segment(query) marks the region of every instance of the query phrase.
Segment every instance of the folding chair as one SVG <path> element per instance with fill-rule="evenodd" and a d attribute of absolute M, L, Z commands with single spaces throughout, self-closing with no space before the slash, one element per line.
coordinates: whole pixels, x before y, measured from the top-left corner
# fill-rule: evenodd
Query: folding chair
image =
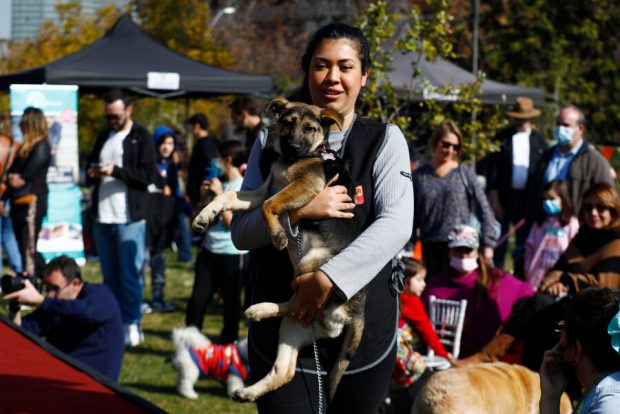
<path fill-rule="evenodd" d="M 440 342 L 443 344 L 447 351 L 451 353 L 455 359 L 459 357 L 461 338 L 462 334 L 467 303 L 465 299 L 459 301 L 455 300 L 440 299 L 433 295 L 429 296 L 429 314 L 430 320 L 439 337 Z M 433 350 L 430 348 L 425 360 L 428 367 L 432 369 L 445 369 L 451 366 L 446 358 L 435 356 Z"/>

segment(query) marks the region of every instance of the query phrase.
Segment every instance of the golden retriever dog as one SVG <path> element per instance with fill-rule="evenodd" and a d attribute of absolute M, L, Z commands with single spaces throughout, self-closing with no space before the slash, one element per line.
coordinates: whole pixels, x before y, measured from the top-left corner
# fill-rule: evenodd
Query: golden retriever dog
<path fill-rule="evenodd" d="M 512 365 L 501 362 L 479 364 L 461 368 L 454 368 L 435 373 L 424 386 L 414 403 L 412 414 L 518 414 L 532 414 L 539 413 L 539 403 L 541 395 L 540 378 L 538 374 L 520 365 Z M 561 414 L 573 413 L 568 395 L 562 394 L 560 409 Z"/>

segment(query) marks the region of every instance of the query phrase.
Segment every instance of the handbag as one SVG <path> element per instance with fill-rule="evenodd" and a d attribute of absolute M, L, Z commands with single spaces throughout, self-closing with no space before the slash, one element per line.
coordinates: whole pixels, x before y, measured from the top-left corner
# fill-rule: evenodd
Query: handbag
<path fill-rule="evenodd" d="M 477 230 L 480 235 L 482 235 L 482 208 L 477 201 L 474 191 L 463 171 L 461 163 L 458 168 L 461 179 L 465 188 L 468 199 L 469 216 L 469 220 L 467 224 Z M 501 233 L 501 224 L 493 216 L 490 224 L 493 238 L 496 241 Z"/>

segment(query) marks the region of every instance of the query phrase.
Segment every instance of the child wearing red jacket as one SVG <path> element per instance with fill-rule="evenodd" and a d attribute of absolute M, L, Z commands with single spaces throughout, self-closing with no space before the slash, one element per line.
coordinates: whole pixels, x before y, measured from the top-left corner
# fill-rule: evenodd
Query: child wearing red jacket
<path fill-rule="evenodd" d="M 430 321 L 420 297 L 425 288 L 426 269 L 423 263 L 415 259 L 404 257 L 401 260 L 405 268 L 404 290 L 400 297 L 400 310 L 397 361 L 392 378 L 392 384 L 404 386 L 410 385 L 422 375 L 425 367 L 419 352 L 425 352 L 425 346 L 433 350 L 436 355 L 451 358 L 440 341 Z"/>

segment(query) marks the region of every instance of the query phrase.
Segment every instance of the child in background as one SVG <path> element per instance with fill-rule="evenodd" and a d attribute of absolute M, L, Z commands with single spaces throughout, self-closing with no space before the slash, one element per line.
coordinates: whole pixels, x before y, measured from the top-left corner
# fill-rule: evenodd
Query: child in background
<path fill-rule="evenodd" d="M 399 322 L 397 364 L 393 373 L 392 384 L 404 386 L 409 385 L 421 376 L 425 367 L 417 361 L 409 365 L 417 365 L 417 367 L 405 367 L 407 359 L 412 360 L 410 348 L 416 353 L 426 353 L 426 347 L 432 349 L 437 356 L 451 358 L 440 341 L 430 321 L 420 297 L 426 286 L 425 280 L 426 274 L 426 268 L 421 261 L 404 256 L 401 260 L 405 267 L 405 275 L 404 290 L 400 297 L 400 318 Z"/>
<path fill-rule="evenodd" d="M 239 251 L 232 243 L 230 228 L 233 212 L 227 211 L 221 213 L 217 221 L 207 228 L 195 265 L 195 278 L 191 296 L 186 309 L 186 326 L 193 326 L 201 330 L 207 306 L 212 300 L 214 292 L 220 288 L 224 304 L 224 315 L 223 326 L 220 337 L 220 343 L 225 344 L 230 343 L 238 339 L 238 329 L 241 313 L 241 295 L 242 283 L 248 266 L 247 251 Z M 222 172 L 217 174 L 220 178 L 205 177 L 200 189 L 202 204 L 206 205 L 212 198 L 226 191 L 240 191 L 243 178 L 240 168 L 247 163 L 247 154 L 243 145 L 238 141 L 229 140 L 220 142 L 218 146 L 221 161 L 217 163 Z"/>
<path fill-rule="evenodd" d="M 575 216 L 571 200 L 565 182 L 558 180 L 554 180 L 545 185 L 543 192 L 543 202 L 538 208 L 536 223 L 532 226 L 525 245 L 525 272 L 526 280 L 535 290 L 546 273 L 557 261 L 579 229 L 579 222 Z"/>

